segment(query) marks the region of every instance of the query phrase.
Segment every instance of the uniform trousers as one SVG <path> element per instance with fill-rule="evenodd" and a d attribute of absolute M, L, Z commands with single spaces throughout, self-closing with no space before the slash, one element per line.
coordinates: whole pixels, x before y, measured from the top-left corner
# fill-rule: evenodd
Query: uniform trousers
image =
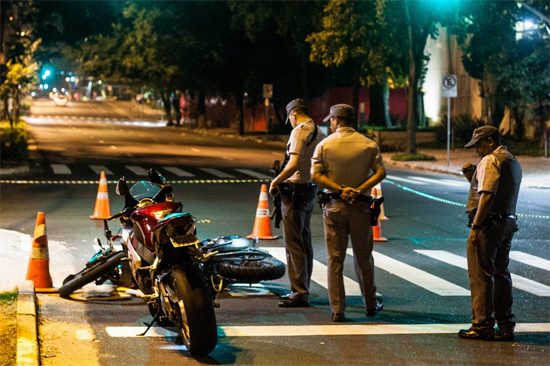
<path fill-rule="evenodd" d="M 328 273 L 328 288 L 330 305 L 333 313 L 344 313 L 346 306 L 346 297 L 345 293 L 343 269 L 349 238 L 351 241 L 354 257 L 355 271 L 366 308 L 371 309 L 376 308 L 376 287 L 374 279 L 373 238 L 372 227 L 370 223 L 371 216 L 369 203 L 356 201 L 351 205 L 339 199 L 332 199 L 325 206 L 323 211 L 325 235 L 325 240 L 327 251 Z"/>
<path fill-rule="evenodd" d="M 510 218 L 500 219 L 492 219 L 488 218 L 480 228 L 477 237 L 476 243 L 472 243 L 471 239 L 467 241 L 467 255 L 469 276 L 471 292 L 472 314 L 472 328 L 491 331 L 495 324 L 495 319 L 500 329 L 513 333 L 515 325 L 515 317 L 512 311 L 512 280 L 508 268 L 511 243 L 516 227 L 516 220 Z"/>
<path fill-rule="evenodd" d="M 291 286 L 290 299 L 294 300 L 309 301 L 309 290 L 313 266 L 313 253 L 310 224 L 312 211 L 315 203 L 316 187 L 281 195 L 281 205 L 283 228 L 283 233 L 286 251 L 288 274 Z"/>

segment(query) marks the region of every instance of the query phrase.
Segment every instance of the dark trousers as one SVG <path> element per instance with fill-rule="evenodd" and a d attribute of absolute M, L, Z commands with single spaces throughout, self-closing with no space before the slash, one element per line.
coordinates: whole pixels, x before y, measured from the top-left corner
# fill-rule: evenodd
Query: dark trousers
<path fill-rule="evenodd" d="M 291 286 L 290 299 L 303 300 L 309 300 L 309 289 L 313 266 L 313 252 L 310 225 L 311 216 L 315 201 L 316 188 L 311 188 L 302 191 L 290 192 L 282 196 L 281 203 L 283 229 L 283 233 L 286 250 L 288 274 Z"/>
<path fill-rule="evenodd" d="M 492 329 L 495 324 L 495 319 L 500 329 L 513 332 L 515 325 L 515 317 L 512 311 L 512 280 L 508 268 L 511 243 L 516 227 L 516 220 L 508 218 L 504 219 L 487 219 L 478 232 L 476 244 L 468 240 L 467 245 L 467 253 L 469 277 L 470 281 L 472 310 L 472 323 L 474 328 L 482 329 Z"/>

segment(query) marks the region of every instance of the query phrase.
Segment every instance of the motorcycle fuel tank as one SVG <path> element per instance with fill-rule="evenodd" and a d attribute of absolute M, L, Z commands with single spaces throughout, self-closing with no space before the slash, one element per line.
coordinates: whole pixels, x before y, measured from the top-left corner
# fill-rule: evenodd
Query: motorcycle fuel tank
<path fill-rule="evenodd" d="M 155 226 L 159 220 L 172 213 L 181 212 L 183 204 L 176 202 L 163 202 L 161 203 L 152 204 L 141 208 L 132 213 L 131 218 L 134 224 L 134 234 L 137 240 L 148 248 L 154 250 L 154 245 L 151 240 L 151 235 Z"/>

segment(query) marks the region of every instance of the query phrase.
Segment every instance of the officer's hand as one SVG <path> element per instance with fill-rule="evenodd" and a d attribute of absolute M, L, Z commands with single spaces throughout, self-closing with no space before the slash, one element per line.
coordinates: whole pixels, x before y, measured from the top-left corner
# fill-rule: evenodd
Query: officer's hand
<path fill-rule="evenodd" d="M 468 240 L 470 242 L 474 245 L 477 245 L 478 236 L 479 230 L 479 228 L 474 228 L 476 229 L 471 229 L 470 232 Z"/>
<path fill-rule="evenodd" d="M 342 189 L 341 198 L 349 204 L 352 204 L 358 196 L 359 192 L 354 189 L 350 187 L 346 187 Z"/>
<path fill-rule="evenodd" d="M 280 190 L 278 184 L 275 184 L 272 182 L 269 189 L 269 192 L 272 197 L 275 197 L 280 194 Z"/>

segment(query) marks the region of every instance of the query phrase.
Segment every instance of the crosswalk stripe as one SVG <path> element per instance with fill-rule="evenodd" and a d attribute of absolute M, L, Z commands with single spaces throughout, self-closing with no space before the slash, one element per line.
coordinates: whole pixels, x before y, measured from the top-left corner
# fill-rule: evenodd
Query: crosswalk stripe
<path fill-rule="evenodd" d="M 208 173 L 213 175 L 219 178 L 235 178 L 235 176 L 229 174 L 221 171 L 217 169 L 211 168 L 200 168 L 200 170 L 201 170 Z"/>
<path fill-rule="evenodd" d="M 316 260 L 314 260 L 313 269 L 311 280 L 315 282 L 324 288 L 328 290 L 328 283 L 327 266 Z M 361 296 L 361 291 L 358 283 L 352 279 L 348 277 L 344 276 L 344 284 L 346 291 L 346 296 Z M 285 248 L 277 247 L 263 247 L 259 249 L 267 251 L 276 258 L 282 262 L 286 264 L 286 252 Z"/>
<path fill-rule="evenodd" d="M 135 174 L 139 176 L 148 176 L 148 171 L 145 169 L 139 166 L 125 166 L 125 168 L 131 171 Z"/>
<path fill-rule="evenodd" d="M 373 252 L 375 262 L 375 266 L 380 268 L 407 281 L 417 285 L 429 291 L 437 294 L 441 296 L 470 296 L 470 291 L 464 288 L 426 272 L 377 252 Z"/>
<path fill-rule="evenodd" d="M 532 294 L 545 297 L 550 296 L 550 287 L 524 277 L 511 273 L 512 283 L 513 286 L 519 289 Z M 466 270 L 468 269 L 467 264 L 467 258 L 445 251 L 439 250 L 414 250 L 419 253 Z"/>
<path fill-rule="evenodd" d="M 461 186 L 468 185 L 468 183 L 467 182 L 463 183 L 460 182 L 447 179 L 434 179 L 422 177 L 414 176 L 409 176 L 409 178 L 416 180 L 417 180 L 431 184 L 444 184 L 456 186 Z"/>
<path fill-rule="evenodd" d="M 517 251 L 510 251 L 510 258 L 516 261 L 535 267 L 548 271 L 550 271 L 550 261 L 542 258 L 525 253 Z"/>
<path fill-rule="evenodd" d="M 413 184 L 424 185 L 428 183 L 421 182 L 414 180 L 400 177 L 392 175 L 387 175 L 386 177 L 389 179 L 393 180 L 400 181 Z"/>
<path fill-rule="evenodd" d="M 263 179 L 269 179 L 273 177 L 260 173 L 254 171 L 249 169 L 234 169 L 239 172 L 256 178 Z"/>
<path fill-rule="evenodd" d="M 177 167 L 172 167 L 164 166 L 163 169 L 168 171 L 179 177 L 191 177 L 195 176 L 195 175 L 189 172 L 183 170 Z"/>
<path fill-rule="evenodd" d="M 72 172 L 68 166 L 64 164 L 50 164 L 50 166 L 55 174 L 60 175 L 68 175 L 72 174 Z"/>
<path fill-rule="evenodd" d="M 290 325 L 268 326 L 218 326 L 218 336 L 223 337 L 282 337 L 305 336 L 346 335 L 389 335 L 442 334 L 454 334 L 460 329 L 469 328 L 471 324 L 449 323 L 442 324 L 360 324 L 338 325 Z M 105 327 L 108 336 L 115 338 L 128 338 L 137 337 L 145 331 L 146 327 L 134 326 L 122 326 L 118 327 Z M 550 333 L 550 323 L 517 323 L 515 329 L 515 333 Z M 161 327 L 155 326 L 150 328 L 144 337 L 174 338 L 179 334 Z"/>
<path fill-rule="evenodd" d="M 104 171 L 106 175 L 113 175 L 113 172 L 104 166 L 102 165 L 89 165 L 90 169 L 92 169 L 94 172 L 95 173 L 99 175 L 103 171 Z"/>

